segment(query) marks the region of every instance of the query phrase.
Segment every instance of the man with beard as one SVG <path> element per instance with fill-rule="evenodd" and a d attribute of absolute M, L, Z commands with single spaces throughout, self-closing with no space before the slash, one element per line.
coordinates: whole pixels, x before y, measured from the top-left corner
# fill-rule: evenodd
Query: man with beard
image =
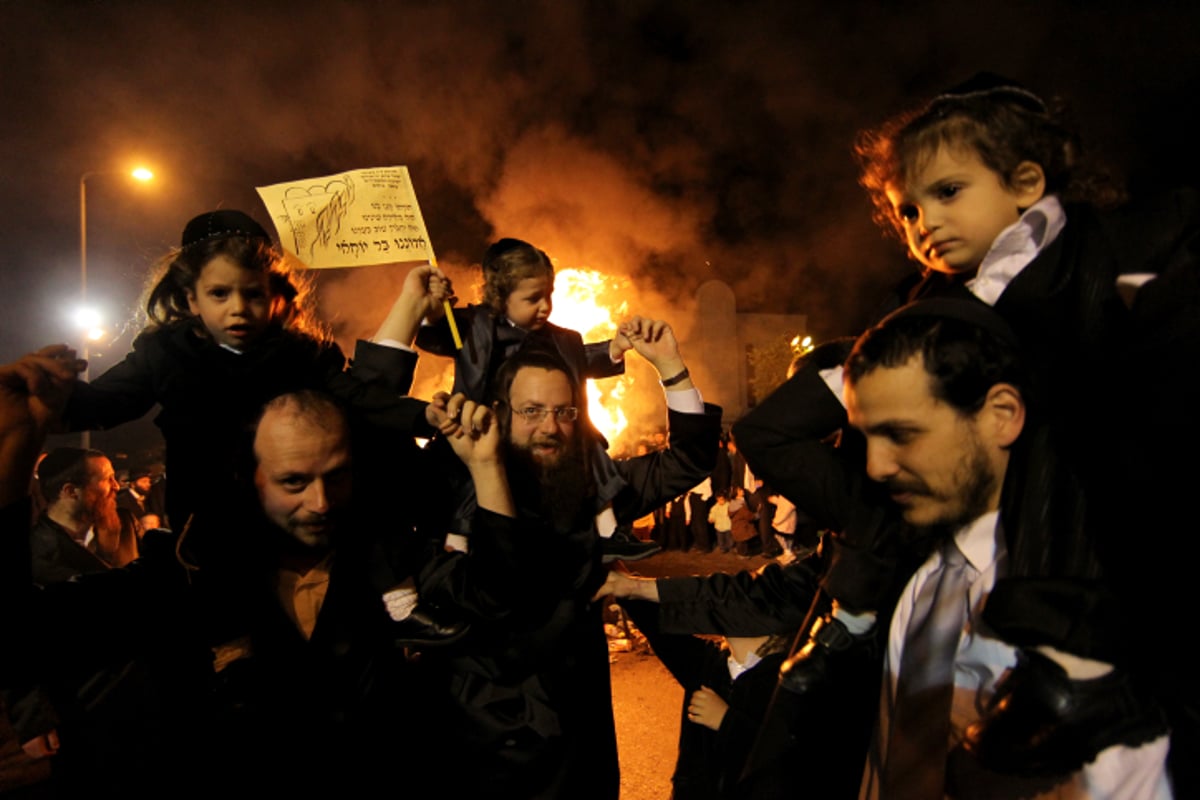
<path fill-rule="evenodd" d="M 244 496 L 243 523 L 230 538 L 226 513 L 215 515 L 215 527 L 206 527 L 201 514 L 181 550 L 196 566 L 193 582 L 216 629 L 220 724 L 227 761 L 222 770 L 247 785 L 286 793 L 365 792 L 388 774 L 396 759 L 416 758 L 413 740 L 421 729 L 414 725 L 415 671 L 396 642 L 411 631 L 417 620 L 392 622 L 372 578 L 377 562 L 398 554 L 411 521 L 393 507 L 373 504 L 382 494 L 356 491 L 355 454 L 347 413 L 327 394 L 307 390 L 281 395 L 268 403 L 256 427 L 253 445 L 253 496 Z M 391 452 L 397 465 L 412 466 L 411 453 Z"/>
<path fill-rule="evenodd" d="M 848 418 L 865 444 L 866 485 L 860 481 L 862 458 L 836 459 L 832 451 L 794 447 L 807 460 L 792 467 L 794 476 L 823 480 L 812 496 L 825 491 L 835 524 L 890 526 L 918 565 L 900 592 L 878 607 L 892 612 L 885 645 L 883 687 L 860 794 L 862 798 L 1170 796 L 1165 769 L 1167 738 L 1154 731 L 1141 746 L 1111 746 L 1077 772 L 995 774 L 967 755 L 982 722 L 995 704 L 1022 690 L 1015 676 L 1031 665 L 1053 671 L 1052 662 L 1036 649 L 1020 650 L 994 636 L 984 608 L 997 580 L 1006 576 L 1009 548 L 1000 514 L 1002 494 L 1016 486 L 1026 465 L 1027 432 L 1036 422 L 1036 408 L 1028 410 L 1031 388 L 1015 337 L 1001 319 L 977 302 L 936 300 L 905 307 L 859 339 L 846 364 Z M 661 601 L 661 613 L 677 628 L 681 620 L 711 618 L 748 627 L 754 617 L 791 616 L 813 596 L 815 578 L 798 564 L 793 579 L 748 582 L 641 581 L 612 576 L 607 587 L 617 595 Z M 857 687 L 841 681 L 788 696 L 793 721 L 825 738 L 843 723 L 836 709 L 824 704 L 833 692 L 868 692 L 865 682 Z M 1092 681 L 1074 681 L 1077 696 L 1098 709 L 1133 699 L 1124 680 L 1097 672 Z M 718 596 L 726 602 L 718 614 L 702 612 Z M 819 772 L 814 781 L 830 780 Z"/>
<path fill-rule="evenodd" d="M 666 390 L 671 445 L 663 451 L 614 462 L 624 484 L 613 497 L 601 497 L 589 477 L 585 427 L 577 423 L 582 402 L 557 355 L 531 347 L 517 352 L 498 372 L 493 406 L 479 406 L 458 395 L 445 402 L 441 428 L 470 471 L 478 499 L 470 554 L 457 554 L 453 569 L 463 572 L 508 558 L 505 542 L 522 541 L 529 555 L 515 561 L 501 599 L 490 593 L 466 596 L 467 581 L 422 579 L 422 596 L 467 609 L 473 615 L 471 633 L 446 661 L 449 743 L 459 768 L 449 775 L 453 796 L 616 798 L 620 789 L 607 648 L 600 606 L 590 600 L 605 578 L 598 532 L 599 526 L 629 523 L 699 483 L 712 469 L 718 449 L 721 417 L 717 408 L 704 405 L 688 374 L 669 325 L 636 317 L 622 326 L 636 350 L 655 367 Z"/>
<path fill-rule="evenodd" d="M 99 450 L 72 448 L 57 448 L 46 456 L 39 467 L 39 482 L 48 506 L 30 533 L 34 559 L 34 579 L 42 584 L 66 580 L 78 574 L 98 571 L 127 563 L 137 554 L 134 543 L 120 540 L 121 526 L 117 501 L 120 487 L 109 459 Z"/>
<path fill-rule="evenodd" d="M 131 525 L 123 527 L 116 500 L 120 487 L 109 459 L 99 450 L 64 447 L 50 451 L 39 464 L 39 485 L 47 506 L 30 531 L 33 579 L 41 586 L 66 581 L 83 574 L 97 573 L 127 563 L 136 557 L 136 534 Z M 59 726 L 63 726 L 69 747 L 61 760 L 83 763 L 106 737 L 93 734 L 115 707 L 108 699 L 134 696 L 137 679 L 133 663 L 117 669 L 86 674 L 86 680 L 74 680 L 65 685 L 5 690 L 5 701 L 22 749 L 33 759 L 57 755 L 60 743 Z"/>
<path fill-rule="evenodd" d="M 868 477 L 882 485 L 930 553 L 900 594 L 888 635 L 881 712 L 862 787 L 863 797 L 941 797 L 1110 796 L 1160 798 L 1171 797 L 1165 766 L 1168 743 L 1164 728 L 1147 730 L 1139 745 L 1110 745 L 1074 774 L 1029 769 L 1004 775 L 989 772 L 963 752 L 978 749 L 981 711 L 1013 700 L 1032 670 L 1066 684 L 1066 674 L 1056 661 L 1073 657 L 1041 647 L 1018 650 L 992 634 L 984 607 L 997 580 L 1007 574 L 1007 542 L 1001 519 L 1001 497 L 1009 467 L 1027 468 L 1022 433 L 1027 427 L 1027 398 L 1031 389 L 1015 335 L 995 313 L 971 302 L 932 300 L 904 308 L 861 337 L 847 363 L 847 410 L 850 423 L 866 437 Z M 1123 676 L 1107 667 L 1075 658 L 1073 668 L 1091 672 L 1086 680 L 1073 681 L 1074 701 L 1103 708 L 1132 691 Z M 1045 720 L 1026 719 L 1025 723 L 1053 725 L 1053 712 Z M 1077 730 L 1079 738 L 1105 732 Z M 1009 735 L 1024 736 L 1030 732 L 1009 728 Z"/>
<path fill-rule="evenodd" d="M 269 403 L 255 432 L 252 482 L 237 505 L 243 522 L 234 529 L 220 513 L 214 526 L 199 520 L 182 540 L 161 531 L 133 564 L 46 586 L 31 583 L 28 544 L 14 537 L 14 521 L 28 518 L 28 501 L 15 489 L 69 385 L 78 364 L 65 348 L 51 348 L 0 368 L 0 583 L 5 659 L 0 660 L 0 681 L 22 687 L 35 679 L 80 692 L 78 704 L 52 696 L 61 717 L 61 747 L 54 758 L 56 796 L 82 796 L 98 788 L 122 797 L 209 796 L 233 784 L 303 796 L 342 791 L 363 795 L 395 772 L 398 763 L 423 764 L 415 739 L 422 735 L 418 678 L 396 639 L 410 635 L 412 626 L 391 621 L 371 578 L 375 557 L 398 555 L 407 518 L 351 501 L 350 424 L 332 398 L 311 391 L 283 395 Z M 82 674 L 110 671 L 139 690 L 132 698 Z M 213 650 L 209 645 L 233 633 L 240 638 L 217 649 L 218 685 L 212 693 Z"/>

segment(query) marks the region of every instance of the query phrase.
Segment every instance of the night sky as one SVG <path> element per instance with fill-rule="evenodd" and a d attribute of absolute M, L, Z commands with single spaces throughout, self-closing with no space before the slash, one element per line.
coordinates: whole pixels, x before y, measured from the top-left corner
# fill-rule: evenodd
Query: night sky
<path fill-rule="evenodd" d="M 700 282 L 719 277 L 734 286 L 740 311 L 805 313 L 818 336 L 854 333 L 864 326 L 887 287 L 911 269 L 900 247 L 873 227 L 851 153 L 855 133 L 985 68 L 1069 101 L 1085 140 L 1140 192 L 1197 178 L 1195 130 L 1183 122 L 1197 95 L 1199 11 L 1180 5 L 1046 2 L 901 3 L 895 9 L 857 2 L 475 2 L 205 3 L 0 0 L 0 176 L 0 285 L 3 359 L 75 335 L 64 313 L 79 288 L 78 180 L 84 171 L 117 170 L 145 161 L 158 175 L 145 187 L 112 173 L 88 179 L 89 292 L 124 333 L 95 360 L 99 370 L 124 353 L 138 327 L 134 306 L 149 264 L 176 241 L 187 218 L 215 207 L 240 208 L 268 221 L 253 187 L 358 168 L 399 164 L 409 166 L 431 237 L 444 266 L 465 269 L 499 235 L 526 238 L 550 252 L 560 267 L 583 266 L 631 276 L 653 310 L 684 308 Z M 372 330 L 399 282 L 399 272 L 356 270 L 321 276 L 322 307 L 340 340 Z"/>

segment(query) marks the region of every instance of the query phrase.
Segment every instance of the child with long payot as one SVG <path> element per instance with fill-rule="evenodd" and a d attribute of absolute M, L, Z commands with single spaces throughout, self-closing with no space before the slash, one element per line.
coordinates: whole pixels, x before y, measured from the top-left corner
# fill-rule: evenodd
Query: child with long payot
<path fill-rule="evenodd" d="M 624 333 L 604 342 L 585 344 L 578 332 L 550 323 L 555 270 L 547 254 L 527 242 L 507 237 L 492 244 L 485 253 L 481 266 L 483 275 L 483 304 L 452 310 L 463 346 L 457 347 L 447 321 L 443 317 L 418 332 L 417 347 L 436 354 L 455 358 L 454 393 L 461 392 L 477 402 L 485 402 L 489 395 L 490 383 L 503 361 L 528 342 L 549 342 L 572 371 L 572 379 L 582 386 L 584 380 L 616 376 L 624 372 L 624 353 L 632 346 Z M 655 542 L 643 542 L 617 527 L 611 513 L 600 512 L 597 523 L 604 560 L 635 560 L 652 555 L 662 549 Z M 591 461 L 601 503 L 612 498 L 620 488 L 620 481 L 605 450 L 603 438 L 593 429 L 596 444 Z M 465 485 L 463 499 L 448 546 L 465 547 L 473 501 L 469 496 L 470 487 Z M 586 422 L 586 407 L 576 411 Z M 663 385 L 672 385 L 669 377 Z"/>
<path fill-rule="evenodd" d="M 1104 211 L 1086 200 L 1104 197 L 1080 170 L 1078 140 L 1040 97 L 1010 81 L 984 74 L 861 136 L 858 151 L 879 222 L 902 239 L 922 271 L 909 282 L 908 300 L 941 295 L 971 296 L 994 307 L 1013 327 L 1031 358 L 1045 412 L 1019 455 L 1020 477 L 1005 487 L 1001 518 L 1008 547 L 1008 578 L 999 581 L 989 598 L 986 618 L 1000 636 L 1025 650 L 1025 661 L 1060 677 L 1066 692 L 1081 696 L 1108 680 L 1113 712 L 1082 724 L 1068 713 L 1029 709 L 1029 681 L 1019 697 L 1002 687 L 995 716 L 976 727 L 969 745 L 996 766 L 1020 771 L 1041 757 L 1068 771 L 1110 744 L 1139 744 L 1162 733 L 1161 717 L 1123 675 L 1146 687 L 1145 673 L 1169 671 L 1167 666 L 1147 667 L 1171 649 L 1168 636 L 1130 636 L 1131 598 L 1157 597 L 1174 606 L 1173 590 L 1154 582 L 1149 564 L 1116 545 L 1150 513 L 1159 516 L 1179 501 L 1142 505 L 1134 486 L 1160 499 L 1162 465 L 1147 457 L 1140 429 L 1177 405 L 1180 386 L 1159 396 L 1133 388 L 1149 374 L 1157 384 L 1174 383 L 1160 374 L 1170 353 L 1195 352 L 1195 269 L 1196 205 L 1190 194 L 1175 195 L 1156 212 Z M 879 588 L 892 583 L 896 541 L 876 539 L 880 530 L 843 530 L 834 538 L 835 558 L 822 584 L 836 601 L 832 617 L 792 666 L 799 687 L 814 684 L 806 669 L 824 670 L 833 651 L 872 629 L 877 610 L 889 607 Z M 804 391 L 821 383 L 800 375 L 734 428 L 752 467 L 806 509 L 806 488 L 788 480 L 784 449 L 768 452 L 786 427 L 812 436 L 810 421 L 795 418 L 795 408 L 837 408 Z M 840 398 L 840 369 L 829 368 L 820 375 Z M 913 487 L 899 502 L 920 504 L 922 494 Z M 844 425 L 844 415 L 830 413 L 831 427 Z"/>
<path fill-rule="evenodd" d="M 432 433 L 425 420 L 425 403 L 398 394 L 408 389 L 362 379 L 371 360 L 371 343 L 359 343 L 357 374 L 345 372 L 346 358 L 313 316 L 305 282 L 288 270 L 265 230 L 246 213 L 221 209 L 196 216 L 184 228 L 180 246 L 162 258 L 153 273 L 146 301 L 147 327 L 135 340 L 130 355 L 90 383 L 76 384 L 64 417 L 75 430 L 107 428 L 138 418 L 158 404 L 157 424 L 166 442 L 168 525 L 182 533 L 197 512 L 220 507 L 239 492 L 238 472 L 252 440 L 254 425 L 265 403 L 281 394 L 307 388 L 327 391 L 346 403 L 356 421 L 403 433 Z M 435 629 L 431 642 L 443 638 Z M 236 530 L 239 520 L 227 521 Z"/>

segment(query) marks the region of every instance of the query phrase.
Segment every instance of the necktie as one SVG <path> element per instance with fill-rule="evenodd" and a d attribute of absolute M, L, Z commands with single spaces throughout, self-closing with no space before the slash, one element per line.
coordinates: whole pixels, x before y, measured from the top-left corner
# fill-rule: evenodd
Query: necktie
<path fill-rule="evenodd" d="M 968 589 L 976 574 L 952 540 L 943 545 L 942 565 L 930 574 L 917 596 L 905 636 L 883 777 L 883 799 L 888 800 L 938 800 L 944 796 L 945 765 L 949 747 L 951 703 L 954 691 L 954 660 L 967 616 L 969 602 Z"/>

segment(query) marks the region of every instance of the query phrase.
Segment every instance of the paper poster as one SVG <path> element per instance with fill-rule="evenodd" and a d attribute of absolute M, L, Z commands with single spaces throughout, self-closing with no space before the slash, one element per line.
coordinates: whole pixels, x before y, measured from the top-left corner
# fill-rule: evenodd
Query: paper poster
<path fill-rule="evenodd" d="M 356 170 L 340 174 L 256 188 L 272 218 L 283 249 L 307 267 L 317 269 L 403 263 L 430 263 L 434 255 L 406 166 L 395 166 Z"/>

